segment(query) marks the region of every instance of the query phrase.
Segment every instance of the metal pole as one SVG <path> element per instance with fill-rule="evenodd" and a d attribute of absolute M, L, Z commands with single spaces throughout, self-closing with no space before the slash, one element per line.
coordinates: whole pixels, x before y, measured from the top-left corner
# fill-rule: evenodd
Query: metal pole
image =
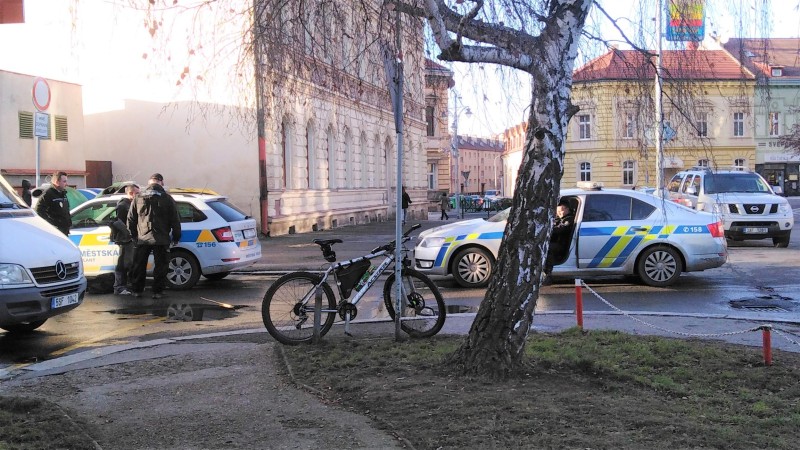
<path fill-rule="evenodd" d="M 36 136 L 36 151 L 35 172 L 34 188 L 38 187 L 41 184 L 40 179 L 40 146 L 41 138 L 38 136 Z"/>
<path fill-rule="evenodd" d="M 402 286 L 402 222 L 400 216 L 402 212 L 402 169 L 403 135 L 402 123 L 403 109 L 403 66 L 401 46 L 401 15 L 398 7 L 395 20 L 396 48 L 396 61 L 397 67 L 395 84 L 397 97 L 394 114 L 397 137 L 396 204 L 395 243 L 395 279 L 397 283 L 396 297 L 395 332 L 395 340 L 399 341 L 401 337 L 401 319 L 403 311 Z"/>
<path fill-rule="evenodd" d="M 664 12 L 662 6 L 662 0 L 657 0 L 656 22 L 657 42 L 656 68 L 655 83 L 655 113 L 657 121 L 655 134 L 656 144 L 656 186 L 657 192 L 661 192 L 663 197 L 664 182 L 663 177 L 663 123 L 662 100 L 661 71 L 662 35 L 662 26 L 661 17 Z"/>
<path fill-rule="evenodd" d="M 321 285 L 316 287 L 315 292 L 315 300 L 313 330 L 312 343 L 317 344 L 320 342 L 321 336 L 321 320 L 322 298 L 322 289 Z"/>

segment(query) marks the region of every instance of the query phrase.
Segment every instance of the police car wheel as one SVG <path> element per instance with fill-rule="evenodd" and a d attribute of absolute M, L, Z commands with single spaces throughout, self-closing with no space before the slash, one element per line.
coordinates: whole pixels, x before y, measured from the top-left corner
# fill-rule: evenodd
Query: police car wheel
<path fill-rule="evenodd" d="M 682 265 L 680 257 L 676 250 L 670 247 L 664 246 L 652 246 L 643 251 L 639 258 L 637 265 L 637 269 L 638 275 L 645 284 L 655 287 L 663 287 L 668 286 L 676 282 L 682 271 Z"/>
<path fill-rule="evenodd" d="M 177 290 L 186 290 L 191 288 L 198 282 L 200 275 L 200 267 L 195 257 L 187 251 L 173 250 L 169 254 L 169 266 L 167 276 L 167 281 L 170 289 Z"/>
<path fill-rule="evenodd" d="M 494 270 L 494 260 L 490 253 L 480 248 L 469 248 L 459 251 L 453 261 L 452 268 L 452 272 L 457 283 L 462 286 L 470 288 L 476 288 L 483 287 L 487 285 Z"/>

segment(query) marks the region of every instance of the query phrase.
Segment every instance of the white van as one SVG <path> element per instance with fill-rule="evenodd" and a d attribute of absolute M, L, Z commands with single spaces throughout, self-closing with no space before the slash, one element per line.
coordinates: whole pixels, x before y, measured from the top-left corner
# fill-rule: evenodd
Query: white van
<path fill-rule="evenodd" d="M 29 332 L 39 327 L 50 317 L 70 311 L 80 305 L 84 299 L 87 283 L 84 274 L 80 251 L 67 237 L 40 217 L 19 198 L 13 188 L 0 175 L 0 328 L 10 332 Z"/>

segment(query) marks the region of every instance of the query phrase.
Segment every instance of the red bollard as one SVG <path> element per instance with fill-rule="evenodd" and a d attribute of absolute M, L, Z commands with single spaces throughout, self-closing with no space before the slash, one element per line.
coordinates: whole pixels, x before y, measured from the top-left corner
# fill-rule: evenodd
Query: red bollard
<path fill-rule="evenodd" d="M 764 357 L 764 361 L 765 365 L 770 366 L 772 365 L 771 335 L 771 325 L 764 325 L 761 327 L 762 331 L 763 351 Z"/>
<path fill-rule="evenodd" d="M 581 279 L 575 279 L 576 308 L 576 315 L 578 327 L 583 331 L 583 313 L 582 290 L 582 285 Z"/>

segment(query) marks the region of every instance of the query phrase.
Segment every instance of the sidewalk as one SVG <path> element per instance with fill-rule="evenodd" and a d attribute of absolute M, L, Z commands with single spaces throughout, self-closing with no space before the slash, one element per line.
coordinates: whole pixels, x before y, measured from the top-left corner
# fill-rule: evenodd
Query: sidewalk
<path fill-rule="evenodd" d="M 323 402 L 302 387 L 302 381 L 285 383 L 290 371 L 282 357 L 280 344 L 276 344 L 262 327 L 107 346 L 25 366 L 10 373 L 0 373 L 0 395 L 39 397 L 58 403 L 67 413 L 67 418 L 84 427 L 100 448 L 301 448 L 400 448 L 407 445 L 368 418 Z M 716 340 L 745 345 L 758 354 L 762 344 L 761 322 L 718 316 L 602 313 L 588 312 L 584 314 L 584 330 L 611 329 L 633 334 Z M 318 269 L 324 262 L 313 238 L 340 238 L 345 242 L 334 247 L 340 260 L 362 254 L 394 237 L 394 223 L 385 222 L 298 235 L 262 239 L 262 259 L 254 270 Z M 328 343 L 343 339 L 394 338 L 394 322 L 365 321 L 351 324 L 352 337 L 345 336 L 339 323 L 323 338 Z M 570 311 L 536 314 L 532 334 L 556 332 L 576 326 L 576 316 Z M 772 348 L 800 353 L 800 323 L 773 323 Z M 449 314 L 441 334 L 467 335 L 475 314 Z M 422 221 L 424 230 L 443 223 L 437 220 Z M 774 364 L 780 364 L 780 353 L 774 355 Z"/>

